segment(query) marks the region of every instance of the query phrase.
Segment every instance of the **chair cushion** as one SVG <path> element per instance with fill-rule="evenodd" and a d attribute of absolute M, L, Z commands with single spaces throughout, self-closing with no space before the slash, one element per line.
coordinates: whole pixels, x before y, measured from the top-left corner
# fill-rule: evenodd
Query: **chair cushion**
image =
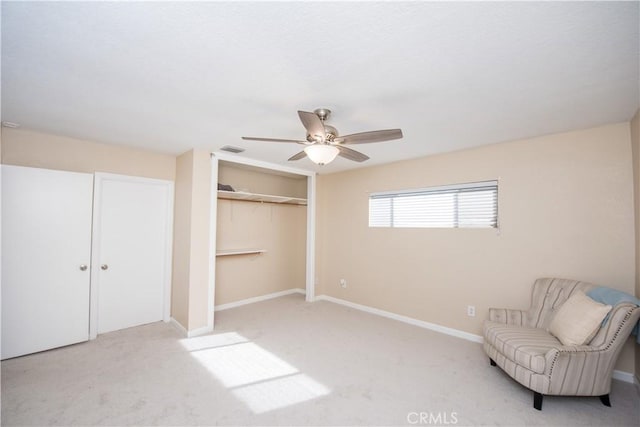
<path fill-rule="evenodd" d="M 550 349 L 562 347 L 561 342 L 544 329 L 538 328 L 522 327 L 500 323 L 486 321 L 484 325 L 484 338 L 490 344 L 500 353 L 513 362 L 534 372 L 542 374 L 545 372 L 546 362 L 545 355 Z"/>
<path fill-rule="evenodd" d="M 603 320 L 611 310 L 612 306 L 598 303 L 590 298 L 579 290 L 566 300 L 555 314 L 549 326 L 549 332 L 559 339 L 563 344 L 568 346 L 577 345 L 583 345 L 589 342 L 595 335 L 601 325 Z"/>

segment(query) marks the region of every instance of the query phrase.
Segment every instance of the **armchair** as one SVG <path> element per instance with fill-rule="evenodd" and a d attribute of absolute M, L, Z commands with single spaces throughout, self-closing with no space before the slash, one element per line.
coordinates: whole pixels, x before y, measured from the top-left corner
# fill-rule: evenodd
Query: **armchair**
<path fill-rule="evenodd" d="M 535 281 L 532 291 L 532 301 L 529 310 L 489 309 L 489 319 L 485 321 L 483 329 L 485 353 L 489 356 L 491 365 L 500 367 L 511 377 L 534 393 L 533 407 L 541 411 L 543 395 L 599 396 L 603 404 L 611 406 L 609 396 L 614 366 L 625 341 L 640 318 L 640 307 L 633 302 L 622 301 L 613 306 L 607 317 L 590 341 L 584 345 L 565 345 L 548 331 L 549 327 L 556 312 L 568 298 L 578 291 L 587 293 L 597 287 L 592 284 L 571 280 L 552 278 L 543 278 Z"/>

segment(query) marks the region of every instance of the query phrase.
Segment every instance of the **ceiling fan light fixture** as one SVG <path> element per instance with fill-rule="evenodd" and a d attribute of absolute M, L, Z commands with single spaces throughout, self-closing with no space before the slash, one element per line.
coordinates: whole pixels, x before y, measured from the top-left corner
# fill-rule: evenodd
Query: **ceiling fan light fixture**
<path fill-rule="evenodd" d="M 316 144 L 307 146 L 304 150 L 307 155 L 311 161 L 319 165 L 323 165 L 327 164 L 331 162 L 335 159 L 339 152 L 338 148 L 332 145 L 326 144 Z"/>

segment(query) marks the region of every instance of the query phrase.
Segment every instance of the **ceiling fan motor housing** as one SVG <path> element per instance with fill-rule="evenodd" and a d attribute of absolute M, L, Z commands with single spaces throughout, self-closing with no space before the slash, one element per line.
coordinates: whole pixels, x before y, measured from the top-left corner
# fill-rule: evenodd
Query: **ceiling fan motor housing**
<path fill-rule="evenodd" d="M 325 132 L 324 138 L 319 135 L 313 135 L 307 134 L 306 140 L 313 143 L 330 142 L 334 142 L 335 139 L 339 134 L 336 128 L 332 126 L 324 124 L 324 128 Z"/>
<path fill-rule="evenodd" d="M 329 117 L 331 113 L 331 110 L 324 108 L 319 108 L 314 110 L 314 114 L 318 116 L 322 122 L 323 128 L 324 126 L 325 135 L 320 136 L 320 139 L 307 133 L 307 140 L 310 142 L 328 142 L 332 143 L 337 136 L 339 135 L 338 130 L 334 127 L 325 123 L 325 122 Z"/>

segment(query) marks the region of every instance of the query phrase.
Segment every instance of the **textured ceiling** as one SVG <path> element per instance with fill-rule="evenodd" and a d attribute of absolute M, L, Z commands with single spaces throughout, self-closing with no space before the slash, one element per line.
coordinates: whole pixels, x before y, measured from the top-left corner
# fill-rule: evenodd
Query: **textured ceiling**
<path fill-rule="evenodd" d="M 2 2 L 2 120 L 20 123 L 23 127 L 63 135 L 178 154 L 194 147 L 217 150 L 225 144 L 246 148 L 245 156 L 281 164 L 301 149 L 298 145 L 241 141 L 241 135 L 302 139 L 305 133 L 295 111 L 327 107 L 334 111 L 329 122 L 343 134 L 398 127 L 405 133 L 403 140 L 357 146 L 372 159 L 360 165 L 341 158 L 321 168 L 304 159 L 288 165 L 326 173 L 492 143 L 629 120 L 639 106 L 639 2 L 514 2 L 484 3 L 364 2 L 96 3 Z"/>

